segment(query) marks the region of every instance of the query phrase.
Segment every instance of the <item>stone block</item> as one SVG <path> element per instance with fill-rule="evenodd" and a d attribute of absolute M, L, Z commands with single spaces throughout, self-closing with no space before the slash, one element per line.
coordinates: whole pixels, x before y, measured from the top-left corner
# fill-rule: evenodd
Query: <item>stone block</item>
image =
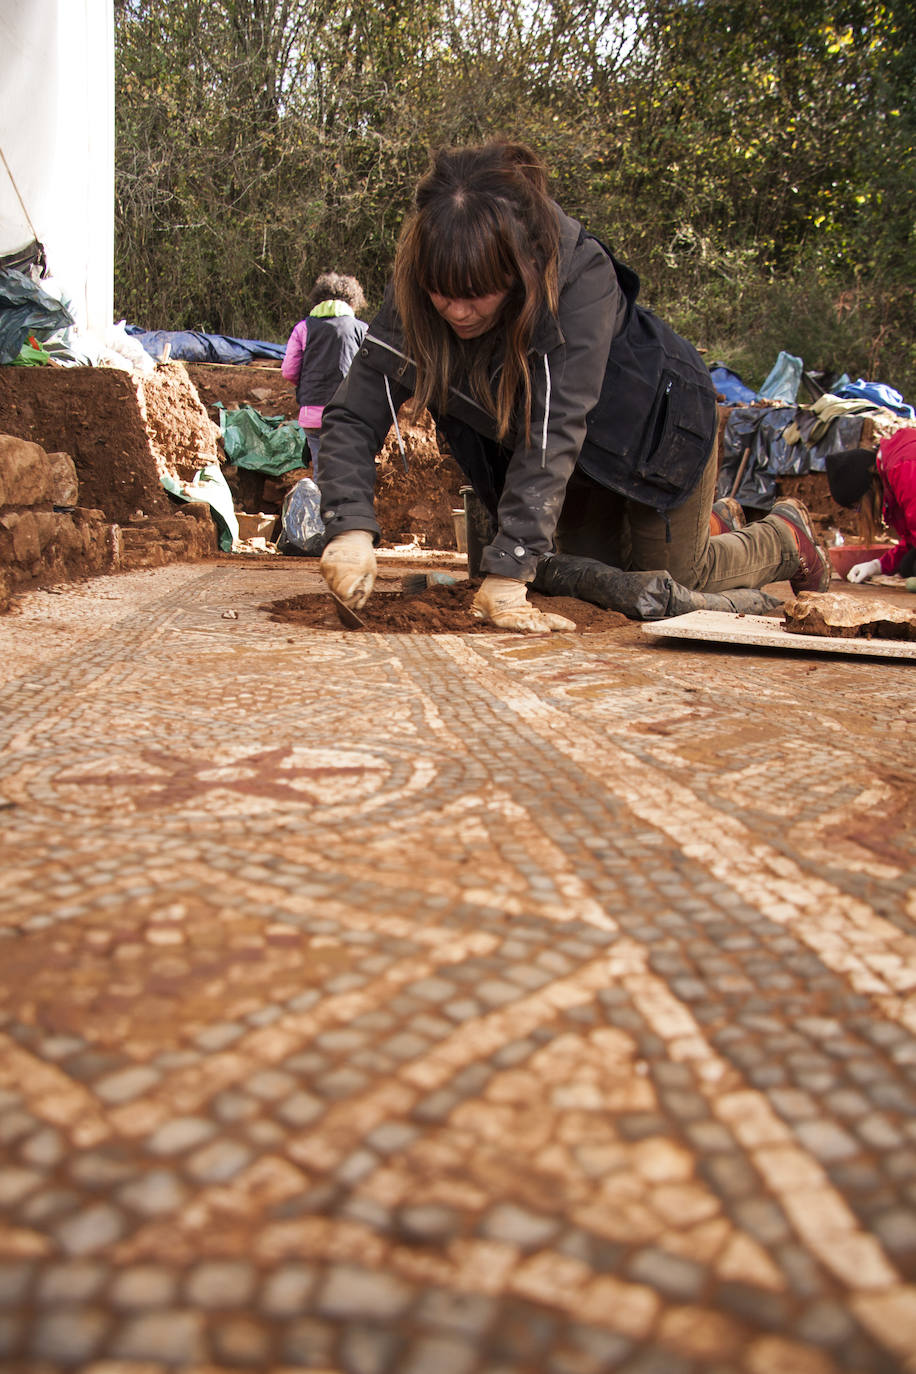
<path fill-rule="evenodd" d="M 63 527 L 68 524 L 72 527 L 72 521 L 68 521 L 66 515 L 51 511 L 38 510 L 30 513 L 36 526 L 39 549 L 42 555 L 49 545 L 60 536 Z"/>
<path fill-rule="evenodd" d="M 55 506 L 74 507 L 78 504 L 79 485 L 75 463 L 69 454 L 62 452 L 47 453 L 47 458 L 51 474 L 51 488 L 50 499 Z"/>
<path fill-rule="evenodd" d="M 51 468 L 46 454 L 39 444 L 5 434 L 0 434 L 0 508 L 34 506 L 51 500 L 52 480 Z"/>
<path fill-rule="evenodd" d="M 0 611 L 8 609 L 13 592 L 38 584 L 45 585 L 115 572 L 122 567 L 121 528 L 108 522 L 100 511 L 77 508 L 74 512 L 41 510 L 29 511 L 7 511 L 0 513 Z"/>
<path fill-rule="evenodd" d="M 172 515 L 155 518 L 135 519 L 121 528 L 122 566 L 129 570 L 162 566 L 175 561 L 190 561 L 215 555 L 218 551 L 218 535 L 216 525 L 209 506 L 203 503 L 188 503 Z"/>
<path fill-rule="evenodd" d="M 5 539 L 0 546 L 0 554 L 5 562 L 30 567 L 37 563 L 41 553 L 38 525 L 33 512 L 27 511 L 22 513 L 8 512 L 0 516 L 0 527 L 9 535 L 9 543 Z"/>

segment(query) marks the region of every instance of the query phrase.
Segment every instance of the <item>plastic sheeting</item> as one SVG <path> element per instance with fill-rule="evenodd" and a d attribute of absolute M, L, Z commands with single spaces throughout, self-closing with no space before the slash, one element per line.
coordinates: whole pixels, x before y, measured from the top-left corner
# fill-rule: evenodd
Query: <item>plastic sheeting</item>
<path fill-rule="evenodd" d="M 266 417 L 248 405 L 230 411 L 219 405 L 220 425 L 224 448 L 229 461 L 239 467 L 264 472 L 276 476 L 306 465 L 304 458 L 306 443 L 305 432 L 296 421 L 287 421 L 280 417 Z"/>
<path fill-rule="evenodd" d="M 42 342 L 61 329 L 73 323 L 73 317 L 60 300 L 49 294 L 29 277 L 13 268 L 0 272 L 0 364 L 10 363 L 19 356 L 30 335 Z"/>
<path fill-rule="evenodd" d="M 163 475 L 160 479 L 162 487 L 182 501 L 207 503 L 210 507 L 217 525 L 219 548 L 225 552 L 230 552 L 240 535 L 231 492 L 218 464 L 206 464 L 196 472 L 191 482 L 184 482 L 169 474 Z"/>
<path fill-rule="evenodd" d="M 724 397 L 727 404 L 748 404 L 757 399 L 757 394 L 735 373 L 722 362 L 717 362 L 710 365 L 709 369 L 712 380 L 717 392 Z"/>
<path fill-rule="evenodd" d="M 250 362 L 258 356 L 282 360 L 285 353 L 285 345 L 264 341 L 238 338 L 192 331 L 143 330 L 137 326 L 129 325 L 126 332 L 136 339 L 152 357 L 158 360 L 162 358 L 168 345 L 170 359 L 202 363 L 227 363 L 242 364 Z"/>
<path fill-rule="evenodd" d="M 717 481 L 716 497 L 733 494 L 743 507 L 767 510 L 774 504 L 779 475 L 802 475 L 809 472 L 825 471 L 827 454 L 859 447 L 864 419 L 862 414 L 843 414 L 830 423 L 825 434 L 811 447 L 804 442 L 805 430 L 816 424 L 818 417 L 814 412 L 790 407 L 735 407 L 728 416 L 723 437 L 723 458 Z M 798 443 L 789 444 L 783 433 L 794 421 L 804 436 Z M 732 489 L 745 449 L 750 451 L 740 487 L 732 494 Z"/>
<path fill-rule="evenodd" d="M 315 482 L 308 478 L 303 478 L 288 492 L 283 502 L 281 515 L 282 533 L 277 545 L 278 552 L 312 556 L 318 556 L 323 552 L 325 527 L 320 515 L 320 491 Z"/>
<path fill-rule="evenodd" d="M 780 351 L 773 368 L 758 392 L 758 398 L 774 401 L 782 401 L 795 403 L 803 370 L 803 359 L 784 351 Z"/>
<path fill-rule="evenodd" d="M 901 393 L 894 388 L 884 383 L 870 381 L 860 378 L 854 383 L 847 381 L 833 388 L 833 393 L 843 399 L 863 399 L 885 408 L 897 415 L 910 420 L 916 419 L 916 411 L 914 407 L 905 402 Z"/>
<path fill-rule="evenodd" d="M 49 273 L 60 287 L 80 328 L 103 331 L 112 323 L 114 240 L 114 18 L 112 0 L 0 0 L 0 141 L 10 172 L 0 162 L 0 254 L 13 253 L 37 239 L 45 248 Z"/>

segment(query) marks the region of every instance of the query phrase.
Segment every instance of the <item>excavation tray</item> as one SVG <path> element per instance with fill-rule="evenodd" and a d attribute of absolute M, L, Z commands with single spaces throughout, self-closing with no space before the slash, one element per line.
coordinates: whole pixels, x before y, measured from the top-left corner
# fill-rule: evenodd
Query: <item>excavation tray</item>
<path fill-rule="evenodd" d="M 784 629 L 781 620 L 773 617 L 710 611 L 697 611 L 686 615 L 643 624 L 643 633 L 654 638 L 671 638 L 732 644 L 737 647 L 760 647 L 779 650 L 827 652 L 858 656 L 906 659 L 916 659 L 916 642 L 885 639 L 849 639 L 792 633 Z"/>

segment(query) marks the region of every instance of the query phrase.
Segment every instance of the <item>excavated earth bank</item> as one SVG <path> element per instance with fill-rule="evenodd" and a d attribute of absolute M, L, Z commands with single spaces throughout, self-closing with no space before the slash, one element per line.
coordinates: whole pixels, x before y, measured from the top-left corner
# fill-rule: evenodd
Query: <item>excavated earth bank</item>
<path fill-rule="evenodd" d="M 220 463 L 238 512 L 278 516 L 287 490 L 312 469 L 304 467 L 276 478 L 227 464 L 219 432 L 219 409 L 249 405 L 264 415 L 293 420 L 298 412 L 293 387 L 282 378 L 278 364 L 264 360 L 246 365 L 161 363 L 152 374 L 132 374 L 112 368 L 0 368 L 0 433 L 37 444 L 50 456 L 69 455 L 75 466 L 79 492 L 74 504 L 100 526 L 93 550 L 108 526 L 114 565 L 125 569 L 218 555 L 210 511 L 178 503 L 160 485 L 162 474 L 188 480 L 205 463 Z M 451 457 L 440 449 L 432 419 L 426 413 L 415 422 L 404 410 L 399 416 L 403 456 L 393 427 L 376 461 L 376 510 L 385 546 L 412 544 L 415 550 L 457 550 L 454 510 L 461 508 L 463 476 Z M 14 554 L 7 554 L 7 583 L 25 585 L 93 575 L 101 569 L 95 551 L 79 564 L 86 532 L 69 540 L 66 561 L 25 541 L 24 507 L 12 506 L 1 514 L 8 524 L 18 521 Z M 371 628 L 467 631 L 471 623 L 458 593 L 424 592 L 410 603 L 416 626 L 398 624 L 407 603 L 400 594 L 375 592 L 368 619 L 384 615 L 386 623 Z M 821 538 L 829 544 L 838 529 L 849 542 L 856 534 L 856 513 L 842 510 L 831 500 L 824 473 L 780 479 L 781 494 L 799 497 L 808 505 Z M 584 629 L 594 628 L 582 618 L 601 611 L 580 608 L 572 617 Z M 302 606 L 285 608 L 287 613 L 312 614 Z M 47 525 L 50 509 L 36 513 Z"/>
<path fill-rule="evenodd" d="M 79 504 L 102 510 L 112 523 L 125 524 L 140 510 L 145 516 L 172 515 L 175 507 L 158 480 L 165 472 L 187 480 L 204 464 L 221 460 L 217 433 L 182 365 L 162 365 L 152 374 L 129 373 L 116 368 L 0 367 L 0 432 L 36 442 L 48 452 L 66 452 L 74 459 L 79 483 Z"/>

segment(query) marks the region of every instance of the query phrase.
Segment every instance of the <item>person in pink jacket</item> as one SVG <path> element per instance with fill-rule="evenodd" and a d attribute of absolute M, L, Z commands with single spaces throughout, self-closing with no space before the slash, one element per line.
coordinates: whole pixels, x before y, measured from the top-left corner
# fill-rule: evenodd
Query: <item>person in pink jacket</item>
<path fill-rule="evenodd" d="M 283 377 L 295 386 L 300 409 L 298 421 L 304 431 L 313 464 L 317 464 L 323 409 L 347 373 L 367 330 L 367 324 L 356 316 L 367 306 L 361 285 L 354 277 L 335 272 L 326 272 L 317 277 L 310 296 L 308 316 L 297 323 L 289 337 L 281 370 Z"/>
<path fill-rule="evenodd" d="M 839 505 L 859 508 L 864 537 L 871 543 L 882 523 L 895 532 L 899 541 L 879 557 L 855 564 L 847 573 L 847 580 L 857 584 L 879 574 L 909 576 L 916 574 L 916 428 L 909 427 L 901 429 L 881 442 L 877 451 L 860 449 L 827 455 L 826 468 L 831 495 Z"/>

